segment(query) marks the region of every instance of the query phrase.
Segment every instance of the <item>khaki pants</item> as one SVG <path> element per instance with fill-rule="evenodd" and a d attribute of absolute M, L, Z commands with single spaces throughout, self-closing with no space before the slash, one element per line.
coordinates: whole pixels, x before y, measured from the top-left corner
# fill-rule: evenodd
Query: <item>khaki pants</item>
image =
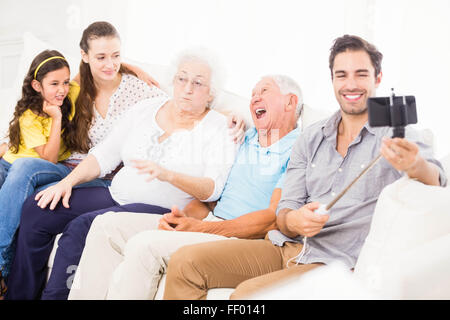
<path fill-rule="evenodd" d="M 273 284 L 292 276 L 296 276 L 322 265 L 320 264 L 296 265 L 295 259 L 289 263 L 289 269 L 286 265 L 291 258 L 297 256 L 302 248 L 302 244 L 286 242 L 283 247 L 274 246 L 269 240 L 249 240 L 235 239 L 185 246 L 172 255 L 168 268 L 164 299 L 205 299 L 209 288 L 236 288 L 230 299 L 244 299 L 263 288 L 267 288 Z"/>

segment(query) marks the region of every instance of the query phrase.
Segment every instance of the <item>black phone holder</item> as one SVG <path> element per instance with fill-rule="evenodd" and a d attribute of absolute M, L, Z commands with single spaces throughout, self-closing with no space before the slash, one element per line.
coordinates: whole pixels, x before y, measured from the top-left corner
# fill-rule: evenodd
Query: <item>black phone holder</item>
<path fill-rule="evenodd" d="M 395 96 L 394 89 L 392 89 L 392 93 L 390 97 L 377 97 L 368 99 L 368 103 L 369 125 L 373 127 L 384 127 L 388 126 L 393 128 L 393 138 L 397 137 L 401 138 L 405 138 L 405 127 L 410 124 L 416 124 L 417 122 L 416 102 L 414 96 Z"/>

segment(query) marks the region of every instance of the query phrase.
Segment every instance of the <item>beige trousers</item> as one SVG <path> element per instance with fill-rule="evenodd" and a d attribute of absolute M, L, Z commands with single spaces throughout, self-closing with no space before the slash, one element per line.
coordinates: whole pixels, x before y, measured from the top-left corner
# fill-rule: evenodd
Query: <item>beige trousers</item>
<path fill-rule="evenodd" d="M 153 299 L 157 291 L 159 282 L 166 269 L 171 255 L 179 248 L 186 244 L 228 239 L 226 237 L 210 234 L 187 232 L 180 232 L 156 230 L 160 219 L 161 215 L 121 212 L 109 212 L 97 217 L 92 224 L 86 240 L 86 244 L 77 270 L 68 299 Z M 212 221 L 219 219 L 209 215 L 205 220 Z"/>
<path fill-rule="evenodd" d="M 289 277 L 297 276 L 322 265 L 320 264 L 296 265 L 294 260 L 289 262 L 289 268 L 287 264 L 289 260 L 299 254 L 302 248 L 302 244 L 288 242 L 282 247 L 275 246 L 268 240 L 248 240 L 236 239 L 185 246 L 172 255 L 168 269 L 164 294 L 164 299 L 205 299 L 209 289 L 222 287 L 231 288 L 236 288 L 230 299 L 244 299 L 257 292 Z"/>

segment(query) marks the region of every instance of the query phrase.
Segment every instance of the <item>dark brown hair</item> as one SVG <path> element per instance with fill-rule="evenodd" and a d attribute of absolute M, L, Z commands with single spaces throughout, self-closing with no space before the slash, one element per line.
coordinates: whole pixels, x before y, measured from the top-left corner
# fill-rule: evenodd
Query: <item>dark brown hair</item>
<path fill-rule="evenodd" d="M 94 102 L 97 95 L 97 91 L 89 64 L 81 60 L 79 71 L 80 75 L 80 92 L 76 102 L 76 112 L 74 120 L 78 125 L 78 137 L 80 146 L 78 150 L 74 150 L 83 153 L 87 153 L 92 145 L 88 134 L 91 126 L 94 114 Z M 99 21 L 101 22 L 95 22 L 88 26 L 84 31 L 79 46 L 87 54 L 89 50 L 89 41 L 105 37 L 108 38 L 121 38 L 114 26 L 107 22 Z M 123 73 L 136 75 L 124 66 L 121 66 L 118 73 L 125 74 Z"/>
<path fill-rule="evenodd" d="M 382 70 L 381 65 L 383 57 L 382 53 L 378 51 L 376 47 L 365 40 L 357 36 L 349 35 L 345 35 L 340 37 L 335 40 L 331 49 L 330 48 L 329 66 L 331 73 L 333 79 L 333 70 L 335 58 L 338 54 L 344 52 L 348 50 L 353 51 L 365 51 L 369 56 L 371 60 L 373 66 L 375 70 L 375 76 L 378 76 Z"/>
<path fill-rule="evenodd" d="M 20 124 L 19 120 L 23 113 L 29 109 L 37 116 L 45 116 L 43 109 L 43 96 L 32 88 L 32 82 L 34 79 L 42 83 L 42 81 L 48 73 L 66 67 L 70 70 L 69 65 L 65 59 L 55 59 L 45 62 L 39 69 L 36 75 L 36 79 L 33 77 L 38 66 L 45 60 L 52 57 L 59 56 L 64 57 L 61 53 L 55 50 L 45 50 L 36 56 L 33 60 L 23 82 L 21 99 L 17 102 L 13 116 L 13 118 L 9 124 L 9 146 L 12 152 L 17 153 L 19 149 L 20 141 Z M 74 138 L 75 127 L 69 118 L 72 110 L 72 106 L 68 97 L 66 97 L 61 107 L 62 117 L 62 137 L 67 148 L 70 149 L 78 143 Z"/>

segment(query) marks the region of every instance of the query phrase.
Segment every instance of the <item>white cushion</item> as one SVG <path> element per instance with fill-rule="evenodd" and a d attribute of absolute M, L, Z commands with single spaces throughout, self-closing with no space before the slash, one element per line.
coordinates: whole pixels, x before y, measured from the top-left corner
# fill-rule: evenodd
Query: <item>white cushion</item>
<path fill-rule="evenodd" d="M 0 101 L 2 101 L 2 104 L 0 108 L 0 143 L 7 142 L 8 140 L 6 137 L 8 133 L 9 123 L 12 118 L 13 111 L 17 102 L 15 98 L 14 88 L 9 88 L 7 89 L 0 89 Z"/>
<path fill-rule="evenodd" d="M 450 189 L 425 185 L 419 182 L 404 177 L 384 189 L 380 195 L 376 206 L 370 230 L 362 249 L 355 268 L 355 275 L 364 282 L 365 286 L 384 297 L 402 299 L 428 297 L 442 298 L 446 299 L 450 298 L 450 272 L 450 252 L 449 247 L 450 221 Z M 437 252 L 428 246 L 435 241 L 442 249 Z M 439 277 L 442 281 L 428 283 L 426 279 L 432 277 Z M 431 261 L 439 261 L 439 267 L 424 266 Z M 410 277 L 405 274 L 420 274 L 421 278 Z M 433 295 L 433 291 L 440 292 L 438 296 Z M 419 294 L 412 296 L 413 291 Z M 409 287 L 411 290 L 402 290 Z"/>
<path fill-rule="evenodd" d="M 442 165 L 443 165 L 445 171 L 448 179 L 448 182 L 447 187 L 450 188 L 450 154 L 449 154 L 445 156 L 440 160 Z"/>
<path fill-rule="evenodd" d="M 47 265 L 48 269 L 47 274 L 47 282 L 50 276 L 53 264 L 58 246 L 58 242 L 62 234 L 58 234 L 55 238 L 54 244 L 48 260 Z"/>
<path fill-rule="evenodd" d="M 300 276 L 295 276 L 280 282 L 260 291 L 249 297 L 250 300 L 367 300 L 380 299 L 381 297 L 367 290 L 362 283 L 355 278 L 351 271 L 338 261 L 329 265 L 314 269 Z"/>

